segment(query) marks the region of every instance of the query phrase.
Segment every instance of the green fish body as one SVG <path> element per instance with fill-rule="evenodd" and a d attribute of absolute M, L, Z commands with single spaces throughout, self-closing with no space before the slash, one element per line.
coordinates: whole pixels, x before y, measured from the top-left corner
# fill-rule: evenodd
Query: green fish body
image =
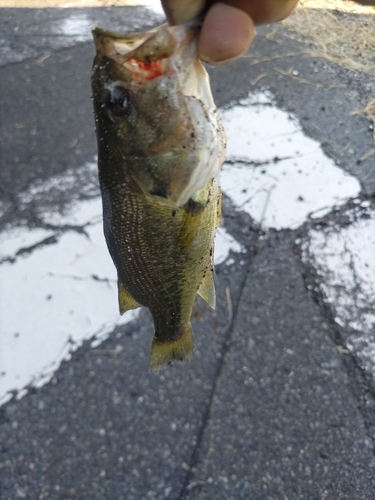
<path fill-rule="evenodd" d="M 109 251 L 117 270 L 120 314 L 143 305 L 149 308 L 155 324 L 155 334 L 151 349 L 150 370 L 154 371 L 174 361 L 188 359 L 193 351 L 193 339 L 190 318 L 195 297 L 198 292 L 213 308 L 215 304 L 215 293 L 213 281 L 213 245 L 221 210 L 221 196 L 218 177 L 225 153 L 225 140 L 222 126 L 212 99 L 206 73 L 196 57 L 196 29 L 185 26 L 167 27 L 145 34 L 121 35 L 94 29 L 97 52 L 93 67 L 92 82 L 98 144 L 98 166 L 103 205 L 104 232 Z"/>

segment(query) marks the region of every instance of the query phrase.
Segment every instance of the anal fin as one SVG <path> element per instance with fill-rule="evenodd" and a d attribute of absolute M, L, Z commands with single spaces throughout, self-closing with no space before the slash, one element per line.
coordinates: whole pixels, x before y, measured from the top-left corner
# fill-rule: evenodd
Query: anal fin
<path fill-rule="evenodd" d="M 149 365 L 149 372 L 155 372 L 176 361 L 187 361 L 191 359 L 194 346 L 194 340 L 191 325 L 190 325 L 183 335 L 176 340 L 169 342 L 162 341 L 154 339 L 152 343 Z"/>
<path fill-rule="evenodd" d="M 126 289 L 118 279 L 118 298 L 120 315 L 123 315 L 126 311 L 140 307 L 142 305 L 138 303 Z"/>
<path fill-rule="evenodd" d="M 213 308 L 215 308 L 216 302 L 216 295 L 214 283 L 213 278 L 213 271 L 209 268 L 202 280 L 197 293 Z"/>

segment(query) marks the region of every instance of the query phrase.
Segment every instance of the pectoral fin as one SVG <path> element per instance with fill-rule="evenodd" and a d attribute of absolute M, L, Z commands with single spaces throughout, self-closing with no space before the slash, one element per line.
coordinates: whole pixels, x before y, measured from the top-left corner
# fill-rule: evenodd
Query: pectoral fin
<path fill-rule="evenodd" d="M 194 215 L 193 216 L 198 214 L 206 207 L 207 203 L 201 203 L 197 201 L 194 200 L 192 196 L 187 203 L 188 210 L 190 215 Z"/>
<path fill-rule="evenodd" d="M 215 308 L 216 302 L 216 296 L 214 283 L 213 278 L 213 271 L 210 269 L 208 269 L 200 285 L 198 290 L 198 294 L 213 308 Z"/>
<path fill-rule="evenodd" d="M 149 371 L 154 372 L 159 370 L 176 361 L 187 361 L 191 358 L 194 346 L 194 340 L 191 326 L 190 324 L 187 331 L 180 337 L 176 340 L 169 342 L 165 342 L 154 339 L 152 343 L 151 354 L 149 364 Z"/>
<path fill-rule="evenodd" d="M 125 288 L 118 279 L 118 295 L 119 307 L 120 315 L 122 315 L 128 310 L 135 309 L 142 306 L 131 296 L 131 295 Z"/>

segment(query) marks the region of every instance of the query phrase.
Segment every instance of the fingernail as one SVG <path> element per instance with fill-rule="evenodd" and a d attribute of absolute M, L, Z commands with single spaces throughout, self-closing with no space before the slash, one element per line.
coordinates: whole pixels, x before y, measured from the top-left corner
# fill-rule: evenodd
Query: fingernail
<path fill-rule="evenodd" d="M 235 56 L 224 60 L 214 61 L 204 56 L 200 56 L 200 59 L 207 63 L 208 64 L 215 66 L 224 66 L 229 65 L 239 60 L 243 55 L 242 53 L 241 55 Z"/>

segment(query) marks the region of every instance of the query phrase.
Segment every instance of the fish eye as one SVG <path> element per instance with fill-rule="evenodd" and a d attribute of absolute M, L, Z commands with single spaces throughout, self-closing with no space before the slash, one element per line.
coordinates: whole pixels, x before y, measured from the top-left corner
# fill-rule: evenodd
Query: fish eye
<path fill-rule="evenodd" d="M 123 87 L 114 87 L 108 97 L 108 108 L 112 114 L 116 117 L 124 117 L 128 113 L 130 106 L 130 98 L 129 91 Z"/>

